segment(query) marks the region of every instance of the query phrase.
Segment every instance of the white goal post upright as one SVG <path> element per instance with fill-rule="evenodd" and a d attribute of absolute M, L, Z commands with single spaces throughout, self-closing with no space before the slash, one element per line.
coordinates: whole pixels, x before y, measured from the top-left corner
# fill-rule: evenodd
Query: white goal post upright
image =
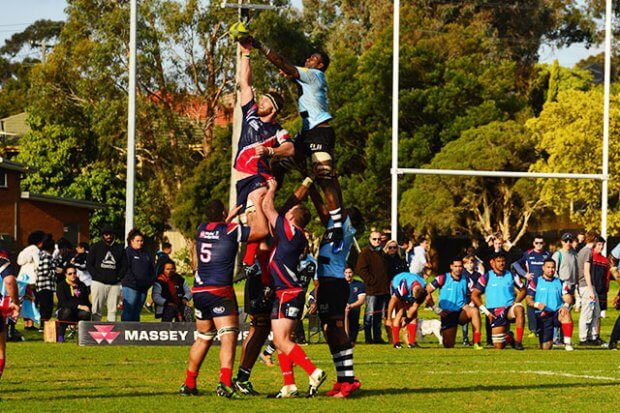
<path fill-rule="evenodd" d="M 457 170 L 435 169 L 405 168 L 398 168 L 398 147 L 399 125 L 398 119 L 399 103 L 399 57 L 400 39 L 399 35 L 400 21 L 400 0 L 394 0 L 393 47 L 393 82 L 392 113 L 392 157 L 391 180 L 391 225 L 392 237 L 396 240 L 398 224 L 398 174 L 433 175 L 488 177 L 563 179 L 585 179 L 600 180 L 602 185 L 601 192 L 601 236 L 607 237 L 608 190 L 609 170 L 608 166 L 610 85 L 611 64 L 612 8 L 612 0 L 606 0 L 605 39 L 604 98 L 602 168 L 602 174 L 520 172 L 504 171 Z"/>

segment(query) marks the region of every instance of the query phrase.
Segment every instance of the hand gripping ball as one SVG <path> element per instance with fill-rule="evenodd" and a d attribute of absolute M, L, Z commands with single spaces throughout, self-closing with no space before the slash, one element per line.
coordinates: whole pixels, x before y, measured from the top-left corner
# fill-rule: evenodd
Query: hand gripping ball
<path fill-rule="evenodd" d="M 239 41 L 245 37 L 249 36 L 250 34 L 246 27 L 245 26 L 242 22 L 236 22 L 230 26 L 229 30 L 229 34 L 232 40 L 235 41 Z"/>

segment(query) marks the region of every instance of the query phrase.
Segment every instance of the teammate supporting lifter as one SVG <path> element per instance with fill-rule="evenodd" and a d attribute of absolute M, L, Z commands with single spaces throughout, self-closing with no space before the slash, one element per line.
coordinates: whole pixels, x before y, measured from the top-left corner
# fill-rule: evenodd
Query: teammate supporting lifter
<path fill-rule="evenodd" d="M 248 42 L 240 42 L 241 60 L 239 71 L 240 101 L 242 111 L 241 130 L 234 166 L 239 175 L 239 179 L 236 184 L 237 203 L 248 216 L 253 212 L 254 208 L 251 203 L 247 202 L 249 194 L 258 190 L 264 193 L 266 182 L 272 176 L 270 162 L 274 157 L 291 157 L 294 153 L 294 146 L 290 139 L 289 133 L 276 121 L 276 116 L 283 109 L 284 100 L 278 93 L 271 91 L 262 95 L 257 103 L 254 98 L 254 94 L 251 84 L 251 76 L 250 53 L 253 46 Z M 244 274 L 236 282 L 248 276 L 258 274 L 258 269 L 255 265 L 255 257 L 257 257 L 262 271 L 263 284 L 268 282 L 267 266 L 269 257 L 268 247 L 265 240 L 249 241 L 243 258 Z"/>
<path fill-rule="evenodd" d="M 250 228 L 229 222 L 232 216 L 226 217 L 226 211 L 222 202 L 218 200 L 210 201 L 206 207 L 207 222 L 200 225 L 197 230 L 196 244 L 198 260 L 198 268 L 196 272 L 194 286 L 192 290 L 195 308 L 197 338 L 190 350 L 186 379 L 180 390 L 181 395 L 197 395 L 196 380 L 200 367 L 212 344 L 213 339 L 217 336 L 221 342 L 220 353 L 220 382 L 216 390 L 217 395 L 229 398 L 240 398 L 232 386 L 232 372 L 239 328 L 239 321 L 236 297 L 232 284 L 234 265 L 239 242 L 262 240 L 268 233 L 267 223 L 263 213 L 260 195 L 256 191 L 249 195 L 256 208 Z"/>
<path fill-rule="evenodd" d="M 324 241 L 331 243 L 335 253 L 344 248 L 343 237 L 343 228 L 344 214 L 342 208 L 342 195 L 335 171 L 334 153 L 335 139 L 335 133 L 329 122 L 333 118 L 329 112 L 327 95 L 328 89 L 325 73 L 331 60 L 325 53 L 315 52 L 306 59 L 303 67 L 295 66 L 253 37 L 248 37 L 252 42 L 255 48 L 259 50 L 285 75 L 296 83 L 299 91 L 298 108 L 302 121 L 302 130 L 294 139 L 296 159 L 305 167 L 306 159 L 310 158 L 313 173 L 325 196 L 329 216 L 333 223 L 324 236 Z"/>

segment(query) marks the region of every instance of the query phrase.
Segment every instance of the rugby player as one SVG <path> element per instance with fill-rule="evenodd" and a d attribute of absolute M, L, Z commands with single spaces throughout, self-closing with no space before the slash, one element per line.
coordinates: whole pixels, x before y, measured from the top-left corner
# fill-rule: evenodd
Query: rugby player
<path fill-rule="evenodd" d="M 271 176 L 270 160 L 276 157 L 291 157 L 294 153 L 294 146 L 287 131 L 276 121 L 276 116 L 283 109 L 284 100 L 278 93 L 271 91 L 265 94 L 256 103 L 251 83 L 251 74 L 250 55 L 252 48 L 251 43 L 240 42 L 240 47 L 242 56 L 239 71 L 240 101 L 242 112 L 241 131 L 234 163 L 234 168 L 238 173 L 239 179 L 236 184 L 237 202 L 248 215 L 253 212 L 253 205 L 247 203 L 248 195 L 252 192 L 258 190 L 264 193 L 266 182 Z M 268 283 L 268 273 L 267 268 L 269 253 L 267 245 L 264 240 L 248 242 L 243 260 L 244 267 L 241 277 L 235 278 L 236 283 L 249 275 L 258 273 L 258 268 L 254 263 L 257 256 L 262 273 L 264 283 Z"/>
<path fill-rule="evenodd" d="M 426 282 L 422 276 L 409 272 L 405 262 L 399 268 L 401 271 L 392 279 L 391 286 L 392 294 L 388 306 L 386 322 L 386 326 L 391 327 L 394 348 L 403 348 L 399 338 L 401 326 L 406 325 L 408 334 L 408 348 L 420 347 L 416 342 L 418 308 L 427 298 Z"/>
<path fill-rule="evenodd" d="M 5 329 L 7 318 L 12 318 L 16 320 L 19 316 L 20 308 L 17 282 L 14 269 L 9 259 L 8 255 L 4 250 L 0 250 L 0 277 L 4 285 L 7 296 L 0 295 L 0 378 L 2 377 L 5 365 L 6 353 L 6 335 Z"/>
<path fill-rule="evenodd" d="M 254 366 L 271 329 L 270 317 L 273 305 L 274 296 L 271 286 L 271 276 L 267 269 L 261 271 L 260 277 L 256 274 L 248 274 L 245 285 L 244 302 L 244 310 L 250 319 L 250 329 L 242 345 L 239 368 L 236 376 L 233 381 L 236 391 L 244 395 L 259 395 L 250 380 L 251 371 Z M 291 208 L 307 197 L 309 180 L 305 180 L 302 184 L 287 201 L 281 212 L 286 213 L 289 204 Z M 308 261 L 300 263 L 300 272 L 303 276 L 313 280 L 317 264 Z M 273 366 L 270 355 L 273 351 L 269 355 L 269 362 L 266 357 L 262 359 L 269 365 Z M 266 272 L 270 279 L 265 283 L 263 275 Z"/>
<path fill-rule="evenodd" d="M 515 349 L 524 350 L 522 343 L 524 324 L 524 308 L 521 302 L 525 297 L 526 293 L 525 286 L 518 275 L 514 275 L 506 269 L 506 259 L 504 251 L 493 253 L 490 260 L 491 270 L 480 276 L 472 293 L 472 301 L 491 321 L 493 347 L 497 349 L 504 349 L 508 337 L 512 340 L 508 334 L 508 328 L 511 321 L 516 323 L 516 336 L 513 344 Z M 486 306 L 482 304 L 481 294 L 486 294 Z"/>
<path fill-rule="evenodd" d="M 198 266 L 192 291 L 196 318 L 196 340 L 190 349 L 189 364 L 186 374 L 186 379 L 180 390 L 181 395 L 197 395 L 196 380 L 200 367 L 212 344 L 213 339 L 217 336 L 221 342 L 220 353 L 220 382 L 215 390 L 218 396 L 230 398 L 240 398 L 232 386 L 232 372 L 239 328 L 239 321 L 236 297 L 232 284 L 235 259 L 239 242 L 255 241 L 265 238 L 268 233 L 267 222 L 262 211 L 260 195 L 256 191 L 248 195 L 257 208 L 249 227 L 228 223 L 232 216 L 226 217 L 226 209 L 220 200 L 211 200 L 206 207 L 207 222 L 200 225 L 197 230 L 196 245 L 198 260 Z"/>
<path fill-rule="evenodd" d="M 543 263 L 543 273 L 541 277 L 534 278 L 528 282 L 526 302 L 529 307 L 535 309 L 538 330 L 537 331 L 541 349 L 546 350 L 552 349 L 553 345 L 554 328 L 561 328 L 564 335 L 565 350 L 569 351 L 573 350 L 571 339 L 573 331 L 573 323 L 570 312 L 572 300 L 570 285 L 567 281 L 562 282 L 560 279 L 555 277 L 556 273 L 556 266 L 555 261 L 551 258 L 546 258 Z"/>
<path fill-rule="evenodd" d="M 298 392 L 293 373 L 293 362 L 301 367 L 309 375 L 309 386 L 307 397 L 314 397 L 317 393 L 319 388 L 326 379 L 326 373 L 314 365 L 302 348 L 291 339 L 297 323 L 303 313 L 307 285 L 312 279 L 308 277 L 302 277 L 299 270 L 300 264 L 300 259 L 307 247 L 307 241 L 303 230 L 309 222 L 311 217 L 308 208 L 301 204 L 295 206 L 283 215 L 277 212 L 274 205 L 274 201 L 277 184 L 274 180 L 268 180 L 268 191 L 263 202 L 263 208 L 275 240 L 275 247 L 270 259 L 269 267 L 275 291 L 275 298 L 271 314 L 271 325 L 273 333 L 273 341 L 278 352 L 278 358 L 284 381 L 284 386 L 274 397 L 281 398 L 297 397 Z"/>
<path fill-rule="evenodd" d="M 474 330 L 473 337 L 474 345 L 474 349 L 481 350 L 484 348 L 480 345 L 481 331 L 481 319 L 479 311 L 468 299 L 468 280 L 463 273 L 463 261 L 459 258 L 453 258 L 450 264 L 450 272 L 438 276 L 430 283 L 425 287 L 430 295 L 435 289 L 440 289 L 438 308 L 437 313 L 441 316 L 443 344 L 444 348 L 454 348 L 458 325 L 465 325 L 471 321 Z M 432 298 L 429 295 L 429 301 L 432 302 Z"/>
<path fill-rule="evenodd" d="M 468 255 L 463 258 L 463 274 L 467 280 L 467 302 L 471 304 L 472 303 L 471 298 L 472 291 L 480 276 L 481 275 L 476 268 L 477 260 L 476 256 L 472 255 Z M 468 324 L 464 324 L 462 327 L 463 341 L 463 345 L 470 345 L 468 337 Z M 481 263 L 478 260 L 479 266 L 477 267 L 482 267 Z M 479 270 L 483 272 L 483 269 Z"/>
<path fill-rule="evenodd" d="M 295 139 L 295 154 L 299 164 L 306 165 L 306 159 L 310 158 L 313 173 L 325 196 L 329 215 L 334 224 L 328 230 L 324 238 L 331 243 L 334 252 L 338 252 L 344 248 L 343 237 L 343 225 L 345 217 L 342 208 L 342 195 L 335 171 L 334 151 L 335 141 L 335 133 L 329 122 L 333 118 L 329 112 L 327 95 L 328 89 L 325 74 L 330 62 L 329 58 L 325 53 L 319 52 L 313 53 L 306 59 L 303 67 L 295 66 L 286 61 L 283 57 L 254 38 L 250 38 L 255 48 L 259 50 L 285 75 L 296 83 L 299 92 L 298 105 L 299 112 L 302 119 L 302 129 L 300 133 Z"/>
<path fill-rule="evenodd" d="M 311 184 L 309 193 L 319 216 L 326 230 L 319 249 L 318 266 L 318 284 L 316 295 L 319 317 L 323 330 L 337 373 L 337 381 L 327 395 L 339 398 L 345 398 L 355 391 L 360 388 L 360 381 L 354 376 L 353 347 L 345 328 L 345 317 L 349 293 L 349 285 L 344 276 L 350 249 L 353 243 L 354 236 L 357 231 L 363 232 L 363 217 L 360 211 L 354 207 L 345 209 L 343 216 L 343 248 L 335 248 L 329 234 L 334 227 L 334 221 L 315 186 Z"/>

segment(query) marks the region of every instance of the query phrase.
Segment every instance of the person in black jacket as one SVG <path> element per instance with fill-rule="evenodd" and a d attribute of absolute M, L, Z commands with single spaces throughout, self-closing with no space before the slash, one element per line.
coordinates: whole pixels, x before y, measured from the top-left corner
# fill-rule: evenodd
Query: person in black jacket
<path fill-rule="evenodd" d="M 188 320 L 184 319 L 186 315 L 191 313 L 186 310 L 192 297 L 191 290 L 186 280 L 176 272 L 176 267 L 174 261 L 170 260 L 162 264 L 162 270 L 153 286 L 152 295 L 153 300 L 156 306 L 155 318 L 161 318 L 163 322 L 180 321 L 195 321 L 190 319 Z"/>
<path fill-rule="evenodd" d="M 58 300 L 58 310 L 57 317 L 60 322 L 58 332 L 58 342 L 64 342 L 65 334 L 67 328 L 70 323 L 82 320 L 91 320 L 91 305 L 88 295 L 88 289 L 84 283 L 79 280 L 77 273 L 77 268 L 72 264 L 68 264 L 64 269 L 64 277 L 58 284 L 56 293 Z"/>
<path fill-rule="evenodd" d="M 93 245 L 87 256 L 86 267 L 92 278 L 91 289 L 93 303 L 92 310 L 92 315 L 93 321 L 101 321 L 102 315 L 103 307 L 107 307 L 107 321 L 112 322 L 116 321 L 116 313 L 119 302 L 121 290 L 120 280 L 125 272 L 126 266 L 125 254 L 123 246 L 115 242 L 115 236 L 114 231 L 111 226 L 105 225 L 101 230 L 102 236 L 102 240 Z"/>
<path fill-rule="evenodd" d="M 126 254 L 127 268 L 124 276 L 121 281 L 122 286 L 123 304 L 123 309 L 121 315 L 121 321 L 140 321 L 140 313 L 145 302 L 148 290 L 153 286 L 155 279 L 155 270 L 152 256 L 143 248 L 144 239 L 142 234 L 139 229 L 135 228 L 129 232 L 127 238 L 128 246 L 126 249 Z"/>

